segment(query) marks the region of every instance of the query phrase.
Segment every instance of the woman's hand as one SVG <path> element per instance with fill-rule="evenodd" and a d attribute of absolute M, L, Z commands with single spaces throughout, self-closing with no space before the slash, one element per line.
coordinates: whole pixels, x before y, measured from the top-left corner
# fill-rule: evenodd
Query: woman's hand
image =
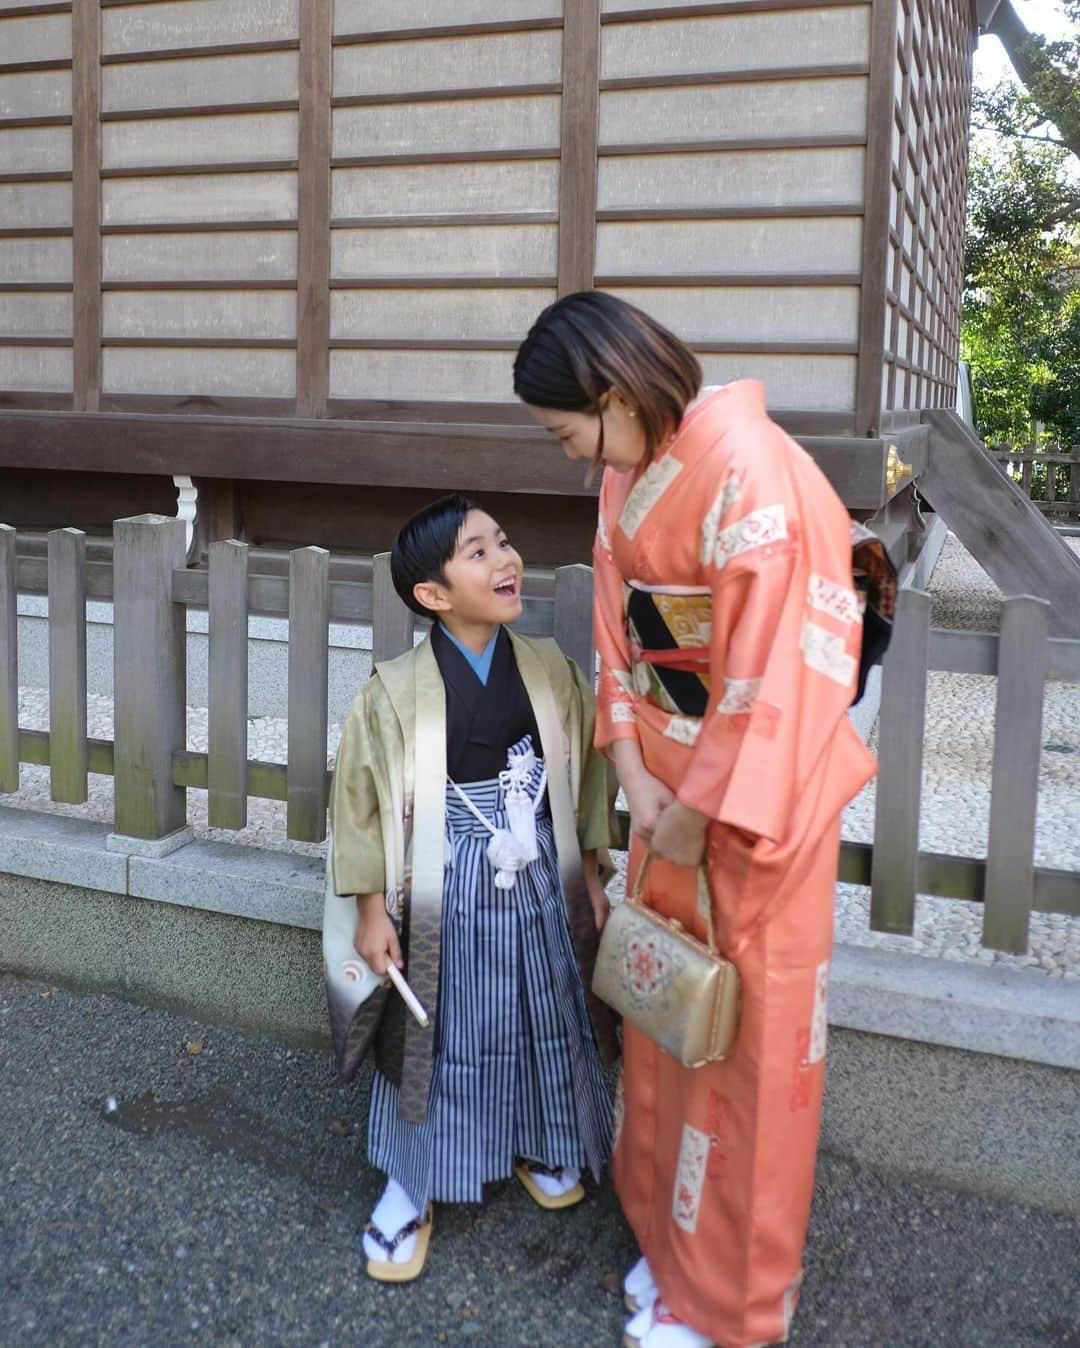
<path fill-rule="evenodd" d="M 616 742 L 614 752 L 617 774 L 629 804 L 632 829 L 651 845 L 654 830 L 662 813 L 674 800 L 674 793 L 659 779 L 648 772 L 644 765 L 637 741 L 625 740 Z"/>
<path fill-rule="evenodd" d="M 705 856 L 709 817 L 691 808 L 674 799 L 661 813 L 652 834 L 650 847 L 655 856 L 674 864 L 685 866 L 699 866 Z"/>
<path fill-rule="evenodd" d="M 365 895 L 357 895 L 358 922 L 354 939 L 354 949 L 376 974 L 385 975 L 391 962 L 402 970 L 404 966 L 397 930 L 386 911 L 383 893 L 373 893 Z"/>
<path fill-rule="evenodd" d="M 597 931 L 602 932 L 610 912 L 610 904 L 600 877 L 597 853 L 592 851 L 582 853 L 584 877 Z"/>

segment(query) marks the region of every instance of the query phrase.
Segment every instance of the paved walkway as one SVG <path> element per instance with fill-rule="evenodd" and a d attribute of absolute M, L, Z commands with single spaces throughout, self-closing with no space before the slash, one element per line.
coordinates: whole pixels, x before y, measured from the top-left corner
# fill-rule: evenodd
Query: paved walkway
<path fill-rule="evenodd" d="M 36 982 L 0 977 L 0 1343 L 5 1348 L 166 1348 L 176 1345 L 425 1348 L 434 1344 L 616 1348 L 624 1318 L 611 1286 L 636 1253 L 607 1182 L 586 1204 L 565 1214 L 541 1214 L 512 1181 L 494 1186 L 483 1209 L 440 1208 L 426 1275 L 407 1290 L 377 1287 L 359 1275 L 354 1233 L 380 1183 L 363 1165 L 360 1096 L 333 1083 L 327 1054 L 250 1038 L 100 995 L 80 996 Z M 917 1186 L 825 1156 L 820 1164 L 809 1250 L 809 1279 L 791 1343 L 804 1348 L 1079 1348 L 1080 1290 L 1076 1276 L 1080 1220 Z"/>

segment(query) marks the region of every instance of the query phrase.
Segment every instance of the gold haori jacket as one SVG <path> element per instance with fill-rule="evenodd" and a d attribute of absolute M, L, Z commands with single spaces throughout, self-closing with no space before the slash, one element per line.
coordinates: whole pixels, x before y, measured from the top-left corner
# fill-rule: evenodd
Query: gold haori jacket
<path fill-rule="evenodd" d="M 350 1080 L 372 1045 L 377 1067 L 400 1088 L 399 1112 L 405 1121 L 420 1122 L 426 1117 L 437 1016 L 445 858 L 446 700 L 442 677 L 429 638 L 413 650 L 380 665 L 356 697 L 344 725 L 332 784 L 323 931 L 324 967 L 333 1044 L 341 1080 Z M 548 792 L 571 939 L 601 1057 L 610 1063 L 618 1053 L 613 1013 L 590 993 L 598 937 L 582 869 L 581 851 L 607 848 L 613 837 L 614 774 L 607 760 L 593 748 L 595 696 L 580 672 L 551 639 L 527 639 L 510 632 L 514 654 L 535 715 L 548 775 Z M 430 1026 L 422 1029 L 387 982 L 377 980 L 355 954 L 356 894 L 384 892 L 388 912 L 399 930 L 409 983 L 429 1014 Z"/>

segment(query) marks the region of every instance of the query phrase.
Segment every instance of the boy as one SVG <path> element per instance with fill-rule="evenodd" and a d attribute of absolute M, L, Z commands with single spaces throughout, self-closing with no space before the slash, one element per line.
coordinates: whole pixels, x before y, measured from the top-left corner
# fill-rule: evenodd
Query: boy
<path fill-rule="evenodd" d="M 586 1164 L 596 1175 L 609 1150 L 611 1108 L 599 1057 L 614 1058 L 615 1041 L 610 1013 L 589 993 L 598 935 L 607 911 L 596 854 L 609 843 L 614 778 L 592 747 L 594 707 L 591 686 L 551 640 L 525 640 L 503 626 L 521 616 L 522 560 L 496 522 L 464 497 L 451 495 L 421 511 L 400 531 L 391 556 L 392 579 L 403 603 L 433 622 L 431 635 L 412 651 L 380 665 L 358 696 L 345 723 L 334 776 L 324 940 L 331 1024 L 340 1070 L 349 1079 L 373 1040 L 376 1066 L 369 1123 L 369 1158 L 389 1179 L 363 1235 L 368 1275 L 381 1281 L 408 1282 L 422 1271 L 431 1234 L 431 1201 L 480 1202 L 483 1183 L 514 1174 L 543 1208 L 566 1207 L 584 1197 L 579 1174 Z M 404 973 L 431 1020 L 424 1029 L 382 978 L 392 960 Z"/>

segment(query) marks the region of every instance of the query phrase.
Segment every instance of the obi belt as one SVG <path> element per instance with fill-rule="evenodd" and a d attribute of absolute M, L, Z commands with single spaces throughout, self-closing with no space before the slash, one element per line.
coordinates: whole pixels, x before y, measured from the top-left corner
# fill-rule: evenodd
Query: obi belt
<path fill-rule="evenodd" d="M 625 600 L 634 687 L 638 695 L 667 713 L 700 718 L 704 716 L 708 702 L 710 683 L 709 663 L 712 622 L 712 602 L 709 590 L 684 587 L 656 588 L 633 582 L 626 586 Z"/>

